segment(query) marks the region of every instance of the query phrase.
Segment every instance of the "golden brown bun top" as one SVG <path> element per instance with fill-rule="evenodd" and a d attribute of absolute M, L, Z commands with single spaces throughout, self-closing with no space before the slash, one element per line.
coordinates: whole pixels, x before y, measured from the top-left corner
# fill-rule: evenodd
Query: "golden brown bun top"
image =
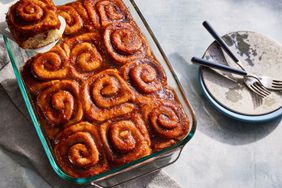
<path fill-rule="evenodd" d="M 59 29 L 60 25 L 60 22 L 56 13 L 56 8 L 51 0 L 21 0 L 11 6 L 7 14 L 6 19 L 9 28 L 15 39 L 19 44 L 29 38 L 41 33 L 47 32 L 54 29 Z"/>

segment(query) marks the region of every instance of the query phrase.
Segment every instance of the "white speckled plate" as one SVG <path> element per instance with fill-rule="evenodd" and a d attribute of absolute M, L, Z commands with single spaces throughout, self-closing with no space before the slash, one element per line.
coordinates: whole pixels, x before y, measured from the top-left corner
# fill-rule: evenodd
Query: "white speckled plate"
<path fill-rule="evenodd" d="M 273 92 L 270 96 L 265 99 L 260 99 L 249 90 L 244 84 L 242 77 L 228 73 L 216 70 L 212 70 L 208 68 L 200 68 L 200 79 L 202 87 L 205 93 L 214 105 L 226 114 L 227 114 L 238 119 L 247 120 L 253 119 L 252 121 L 256 120 L 256 117 L 261 120 L 265 120 L 282 115 L 282 92 Z M 270 76 L 282 80 L 282 46 L 278 43 L 260 34 L 253 32 L 243 31 L 245 32 L 236 32 L 225 35 L 223 38 L 230 48 L 243 63 L 243 65 L 248 72 L 258 75 Z M 221 49 L 215 41 L 209 47 L 205 53 L 203 58 L 220 63 L 239 68 Z M 267 118 L 259 118 L 264 115 Z"/>

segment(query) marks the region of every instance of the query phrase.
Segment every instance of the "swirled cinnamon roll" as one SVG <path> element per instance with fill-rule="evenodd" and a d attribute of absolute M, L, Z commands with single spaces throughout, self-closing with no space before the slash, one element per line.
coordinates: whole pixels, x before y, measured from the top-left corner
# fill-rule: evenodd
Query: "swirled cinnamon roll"
<path fill-rule="evenodd" d="M 100 126 L 100 133 L 105 150 L 108 158 L 113 164 L 118 165 L 124 164 L 135 160 L 150 154 L 151 152 L 149 135 L 143 120 L 138 114 L 129 114 L 129 115 L 108 121 Z"/>
<path fill-rule="evenodd" d="M 98 69 L 100 69 L 106 65 L 106 57 L 102 57 L 102 54 L 99 52 L 104 50 L 101 49 L 101 45 L 100 43 L 101 39 L 98 33 L 86 33 L 70 39 L 64 42 L 69 46 L 70 50 L 70 64 L 72 68 L 72 72 L 76 78 L 78 78 L 82 79 L 87 78 L 87 76 L 93 75 L 96 71 Z"/>
<path fill-rule="evenodd" d="M 132 62 L 125 65 L 120 69 L 120 72 L 122 76 L 130 85 L 132 87 L 139 93 L 143 95 L 149 95 L 157 92 L 161 90 L 167 83 L 166 81 L 167 79 L 163 69 L 159 64 L 159 63 L 152 59 L 145 59 L 133 62 Z"/>
<path fill-rule="evenodd" d="M 56 82 L 39 93 L 36 103 L 44 117 L 48 125 L 52 127 L 65 125 L 65 124 L 69 125 L 77 122 L 82 119 L 83 113 L 82 105 L 79 99 L 80 97 L 79 84 L 74 81 L 66 80 L 61 80 L 63 81 Z"/>
<path fill-rule="evenodd" d="M 111 57 L 119 64 L 123 64 L 144 58 L 147 54 L 150 54 L 150 50 L 145 39 L 138 29 L 134 26 L 128 23 L 115 23 L 111 25 L 110 25 L 105 29 L 104 36 L 104 42 L 107 50 Z"/>
<path fill-rule="evenodd" d="M 32 49 L 41 47 L 53 42 L 61 37 L 61 34 L 59 30 L 60 26 L 60 22 L 56 13 L 56 8 L 54 4 L 53 4 L 51 0 L 21 0 L 11 6 L 7 14 L 6 19 L 9 28 L 14 38 L 19 45 L 23 48 L 28 48 Z"/>
<path fill-rule="evenodd" d="M 86 116 L 92 121 L 102 122 L 106 120 L 132 112 L 135 108 L 135 106 L 132 102 L 135 97 L 133 93 L 130 89 L 126 82 L 120 77 L 118 71 L 114 69 L 108 69 L 94 76 L 89 78 L 82 86 L 82 96 L 83 106 Z"/>
<path fill-rule="evenodd" d="M 21 73 L 24 80 L 26 87 L 27 85 L 28 90 L 31 94 L 36 96 L 40 91 L 48 87 L 53 85 L 55 82 L 59 82 L 59 80 L 55 80 L 44 82 L 40 81 L 42 80 L 37 79 L 37 77 L 32 73 L 31 69 L 31 65 L 33 61 L 33 59 L 31 59 L 27 61 L 24 66 Z"/>
<path fill-rule="evenodd" d="M 128 11 L 127 11 L 125 6 L 122 1 L 118 0 L 100 0 L 96 5 L 96 9 L 99 15 L 101 25 L 103 26 L 101 27 L 105 27 L 110 24 L 117 22 L 124 22 L 128 21 L 129 16 Z"/>
<path fill-rule="evenodd" d="M 78 1 L 77 2 L 73 2 L 65 5 L 59 6 L 57 8 L 57 13 L 61 16 L 66 20 L 66 28 L 64 32 L 64 36 L 76 35 L 82 33 L 86 31 L 86 32 L 92 30 L 94 26 L 92 24 L 90 19 L 89 18 L 87 11 L 82 2 Z"/>
<path fill-rule="evenodd" d="M 65 173 L 75 178 L 81 178 L 93 176 L 106 171 L 112 167 L 116 167 L 136 160 L 175 144 L 184 138 L 190 129 L 190 122 L 177 98 L 176 92 L 167 83 L 167 78 L 163 68 L 152 53 L 145 38 L 131 16 L 129 12 L 121 0 L 78 0 L 78 1 L 64 5 L 58 7 L 57 13 L 67 21 L 67 27 L 64 34 L 64 40 L 46 53 L 34 55 L 25 65 L 22 71 L 22 76 L 28 89 L 42 127 L 51 144 L 53 153 L 58 164 Z M 50 0 L 20 0 L 20 1 L 42 6 L 42 10 L 48 9 L 56 10 L 47 5 Z M 27 5 L 24 9 L 31 13 L 38 11 Z M 43 15 L 49 19 L 48 15 Z"/>
<path fill-rule="evenodd" d="M 88 13 L 89 17 L 91 20 L 91 22 L 95 28 L 100 28 L 99 17 L 99 16 L 96 10 L 95 11 L 95 6 L 98 0 L 84 0 L 84 2 L 83 3 Z"/>
<path fill-rule="evenodd" d="M 185 114 L 183 109 L 178 103 L 170 101 L 155 101 L 155 102 L 147 105 L 143 110 L 144 115 L 145 119 L 145 122 L 150 133 L 153 141 L 152 146 L 153 150 L 160 150 L 166 147 L 173 145 L 187 135 L 189 128 L 189 123 L 188 119 Z"/>
<path fill-rule="evenodd" d="M 67 46 L 63 44 L 61 45 L 57 45 L 54 47 L 48 52 L 41 54 L 39 54 L 31 59 L 31 70 L 33 74 L 37 79 L 41 80 L 45 80 L 62 79 L 66 78 L 68 74 L 68 65 L 69 51 L 68 46 Z"/>
<path fill-rule="evenodd" d="M 55 143 L 55 147 L 54 151 L 57 162 L 64 172 L 71 176 L 76 178 L 87 177 L 93 176 L 103 172 L 109 169 L 109 166 L 102 148 L 102 145 L 97 128 L 97 126 L 86 122 L 80 122 L 82 123 L 75 124 L 67 128 L 60 133 L 56 139 Z"/>

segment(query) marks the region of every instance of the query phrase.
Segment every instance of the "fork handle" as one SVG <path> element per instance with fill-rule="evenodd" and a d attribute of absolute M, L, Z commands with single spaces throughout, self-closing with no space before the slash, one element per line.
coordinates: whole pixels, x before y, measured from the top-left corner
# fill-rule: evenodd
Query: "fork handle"
<path fill-rule="evenodd" d="M 234 55 L 226 44 L 222 39 L 212 27 L 206 20 L 205 22 L 204 20 L 203 25 L 206 29 L 213 37 L 217 42 L 230 57 L 231 59 L 237 63 L 238 61 L 239 63 L 239 59 Z"/>
<path fill-rule="evenodd" d="M 222 64 L 217 63 L 202 59 L 203 58 L 192 57 L 191 61 L 195 64 L 199 64 L 203 66 L 217 69 L 225 71 L 239 75 L 243 76 L 247 76 L 247 72 L 243 70 L 236 69 Z"/>

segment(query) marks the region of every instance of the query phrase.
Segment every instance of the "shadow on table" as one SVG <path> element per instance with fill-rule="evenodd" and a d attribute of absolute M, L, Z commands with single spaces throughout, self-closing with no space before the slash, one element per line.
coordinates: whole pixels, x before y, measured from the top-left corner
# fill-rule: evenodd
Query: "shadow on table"
<path fill-rule="evenodd" d="M 8 28 L 6 21 L 2 21 L 4 22 L 0 22 L 0 33 L 1 35 L 5 35 L 9 38 L 13 40 L 13 37 Z M 1 37 L 2 39 L 2 36 Z"/>
<path fill-rule="evenodd" d="M 7 26 L 6 22 L 0 22 L 0 32 L 3 33 L 7 27 Z"/>
<path fill-rule="evenodd" d="M 237 121 L 225 116 L 221 113 L 214 109 L 211 105 L 207 100 L 202 92 L 199 84 L 198 71 L 198 66 L 191 64 L 190 61 L 188 62 L 181 56 L 177 53 L 175 53 L 171 55 L 170 54 L 169 59 L 177 74 L 189 100 L 196 114 L 198 123 L 198 131 L 200 131 L 206 135 L 221 142 L 233 145 L 242 145 L 254 142 L 261 139 L 265 137 L 273 131 L 280 124 L 281 118 L 276 120 L 265 123 L 251 124 L 246 123 Z"/>
<path fill-rule="evenodd" d="M 8 60 L 8 55 L 7 55 L 4 43 L 2 36 L 1 34 L 0 36 L 0 71 L 7 65 L 9 61 Z M 1 28 L 1 22 L 0 25 L 0 33 L 2 33 Z"/>

